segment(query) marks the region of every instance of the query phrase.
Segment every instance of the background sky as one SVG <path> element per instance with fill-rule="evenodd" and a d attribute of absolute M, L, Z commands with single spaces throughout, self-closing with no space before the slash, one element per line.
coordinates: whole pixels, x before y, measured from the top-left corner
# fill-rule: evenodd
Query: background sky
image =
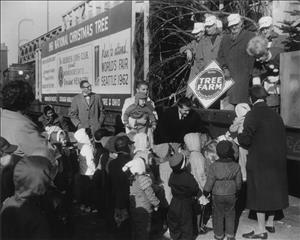
<path fill-rule="evenodd" d="M 8 65 L 13 63 L 17 63 L 18 59 L 18 22 L 25 18 L 33 19 L 33 22 L 27 21 L 23 21 L 20 26 L 20 41 L 21 45 L 27 42 L 25 40 L 30 41 L 34 39 L 47 32 L 47 1 L 6 1 L 0 0 L 1 8 L 1 43 L 5 43 L 8 48 Z M 53 1 L 49 0 L 49 30 L 51 30 L 61 25 L 62 25 L 62 15 L 64 14 L 74 6 L 83 1 Z"/>

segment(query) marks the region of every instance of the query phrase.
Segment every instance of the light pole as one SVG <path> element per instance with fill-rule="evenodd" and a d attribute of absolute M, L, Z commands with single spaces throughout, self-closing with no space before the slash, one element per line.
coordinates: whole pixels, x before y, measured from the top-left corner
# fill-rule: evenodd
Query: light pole
<path fill-rule="evenodd" d="M 28 18 L 25 18 L 21 19 L 18 23 L 18 56 L 19 54 L 18 59 L 18 63 L 20 60 L 20 47 L 19 49 L 20 45 L 20 28 L 22 23 L 27 21 L 32 23 L 33 25 L 34 23 L 34 21 L 32 19 Z"/>

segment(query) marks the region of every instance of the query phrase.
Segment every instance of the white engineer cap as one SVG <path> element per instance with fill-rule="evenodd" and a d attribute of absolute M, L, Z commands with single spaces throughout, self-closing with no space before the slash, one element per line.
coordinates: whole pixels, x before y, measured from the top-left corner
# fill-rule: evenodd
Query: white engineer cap
<path fill-rule="evenodd" d="M 272 24 L 272 17 L 268 16 L 265 16 L 260 18 L 258 23 L 259 25 L 259 29 L 265 28 L 266 27 L 270 27 Z"/>
<path fill-rule="evenodd" d="M 196 34 L 202 31 L 204 31 L 204 23 L 200 22 L 195 22 L 194 25 L 194 27 L 192 31 L 192 34 Z"/>
<path fill-rule="evenodd" d="M 241 16 L 238 14 L 231 14 L 227 17 L 228 23 L 228 27 L 235 25 L 241 22 Z"/>
<path fill-rule="evenodd" d="M 212 15 L 210 15 L 206 17 L 204 25 L 207 26 L 211 26 L 215 24 L 216 24 L 217 20 L 216 16 Z"/>

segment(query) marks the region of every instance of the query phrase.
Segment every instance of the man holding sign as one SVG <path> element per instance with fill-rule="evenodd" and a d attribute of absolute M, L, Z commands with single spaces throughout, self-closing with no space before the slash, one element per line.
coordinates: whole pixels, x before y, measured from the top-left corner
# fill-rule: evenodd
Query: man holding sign
<path fill-rule="evenodd" d="M 234 105 L 244 102 L 245 103 L 249 102 L 249 98 L 248 91 L 254 64 L 254 58 L 248 55 L 246 51 L 247 45 L 250 39 L 254 37 L 255 33 L 243 29 L 243 23 L 240 14 L 230 14 L 227 19 L 229 28 L 231 33 L 224 36 L 219 49 L 217 61 L 225 72 L 225 75 L 231 76 L 235 82 L 232 88 L 227 93 L 228 97 L 223 100 L 223 109 L 232 110 L 234 109 Z"/>

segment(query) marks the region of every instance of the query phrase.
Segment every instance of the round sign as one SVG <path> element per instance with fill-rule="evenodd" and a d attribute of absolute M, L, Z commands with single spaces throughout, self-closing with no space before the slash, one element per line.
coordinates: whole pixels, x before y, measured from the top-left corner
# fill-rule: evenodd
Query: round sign
<path fill-rule="evenodd" d="M 222 92 L 223 89 L 225 85 L 225 81 L 223 73 L 220 69 L 216 69 L 214 68 L 212 69 L 208 69 L 198 76 L 195 85 L 195 90 L 197 95 L 202 98 L 206 99 L 210 99 L 215 97 Z"/>

